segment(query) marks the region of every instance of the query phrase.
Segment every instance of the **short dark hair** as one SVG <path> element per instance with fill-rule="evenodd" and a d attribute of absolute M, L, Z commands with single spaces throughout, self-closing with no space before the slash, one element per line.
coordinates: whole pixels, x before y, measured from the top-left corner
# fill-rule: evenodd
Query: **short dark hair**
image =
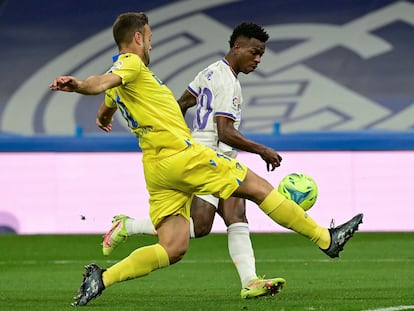
<path fill-rule="evenodd" d="M 126 13 L 120 14 L 116 20 L 113 25 L 113 36 L 116 43 L 119 48 L 122 44 L 131 42 L 133 36 L 135 32 L 139 32 L 144 33 L 145 28 L 144 27 L 148 22 L 148 17 L 145 13 L 141 12 L 137 13 L 133 12 Z"/>
<path fill-rule="evenodd" d="M 242 22 L 234 28 L 234 29 L 229 41 L 230 47 L 231 48 L 233 47 L 236 40 L 241 36 L 249 38 L 254 38 L 259 40 L 262 42 L 266 42 L 269 38 L 269 36 L 265 30 L 260 26 L 252 22 Z"/>

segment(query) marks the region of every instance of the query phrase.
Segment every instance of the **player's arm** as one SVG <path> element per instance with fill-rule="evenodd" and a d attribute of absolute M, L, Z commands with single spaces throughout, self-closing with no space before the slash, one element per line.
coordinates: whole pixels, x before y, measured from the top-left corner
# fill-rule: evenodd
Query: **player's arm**
<path fill-rule="evenodd" d="M 79 80 L 72 76 L 60 76 L 55 79 L 49 86 L 50 90 L 55 91 L 75 92 L 86 95 L 96 95 L 101 93 L 111 88 L 121 85 L 122 81 L 121 77 L 115 74 L 111 73 L 95 76 L 91 76 L 83 80 Z"/>
<path fill-rule="evenodd" d="M 184 117 L 188 109 L 196 105 L 196 96 L 191 93 L 187 90 L 184 91 L 184 92 L 178 100 L 178 103 L 181 109 L 183 115 Z"/>
<path fill-rule="evenodd" d="M 111 131 L 112 127 L 111 123 L 112 123 L 114 113 L 115 113 L 117 109 L 116 105 L 115 107 L 108 107 L 105 102 L 105 99 L 98 110 L 96 122 L 96 125 L 104 131 L 107 132 Z"/>
<path fill-rule="evenodd" d="M 276 151 L 261 144 L 255 142 L 245 137 L 242 133 L 235 129 L 234 124 L 234 120 L 230 118 L 222 116 L 216 116 L 216 120 L 218 136 L 218 140 L 236 149 L 258 154 L 262 157 L 262 159 L 266 162 L 268 171 L 271 168 L 272 171 L 279 166 L 282 159 L 280 155 Z"/>

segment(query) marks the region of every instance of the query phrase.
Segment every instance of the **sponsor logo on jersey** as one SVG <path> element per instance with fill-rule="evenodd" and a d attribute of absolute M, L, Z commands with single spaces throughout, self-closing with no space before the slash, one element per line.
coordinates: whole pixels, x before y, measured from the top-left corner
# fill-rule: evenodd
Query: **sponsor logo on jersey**
<path fill-rule="evenodd" d="M 234 110 L 239 111 L 240 109 L 240 101 L 239 97 L 235 96 L 232 101 L 232 106 Z"/>
<path fill-rule="evenodd" d="M 124 61 L 118 61 L 114 63 L 110 70 L 110 71 L 115 70 L 120 70 L 122 68 L 123 62 Z"/>

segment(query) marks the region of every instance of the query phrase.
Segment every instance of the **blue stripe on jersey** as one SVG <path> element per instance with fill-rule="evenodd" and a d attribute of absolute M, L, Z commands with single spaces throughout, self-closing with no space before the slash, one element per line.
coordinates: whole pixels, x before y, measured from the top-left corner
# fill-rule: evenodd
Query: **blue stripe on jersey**
<path fill-rule="evenodd" d="M 200 96 L 199 95 L 199 93 L 197 92 L 189 86 L 187 86 L 187 90 L 193 95 L 196 97 Z"/>
<path fill-rule="evenodd" d="M 225 58 L 223 58 L 222 61 L 223 62 L 227 65 L 233 74 L 236 79 L 238 79 L 237 75 L 234 71 L 233 69 Z"/>
<path fill-rule="evenodd" d="M 117 61 L 119 57 L 121 54 L 121 53 L 117 54 L 112 57 L 113 62 Z"/>
<path fill-rule="evenodd" d="M 227 65 L 230 66 L 230 65 L 226 59 L 224 58 L 223 57 L 222 62 L 223 62 Z"/>
<path fill-rule="evenodd" d="M 222 112 L 217 112 L 216 111 L 215 116 L 222 116 L 230 118 L 234 120 L 236 120 L 236 116 L 233 115 L 233 114 Z"/>

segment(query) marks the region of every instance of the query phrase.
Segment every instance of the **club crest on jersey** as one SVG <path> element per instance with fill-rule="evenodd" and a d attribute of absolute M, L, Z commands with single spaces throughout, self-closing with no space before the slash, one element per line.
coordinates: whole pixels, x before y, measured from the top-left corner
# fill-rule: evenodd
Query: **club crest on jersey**
<path fill-rule="evenodd" d="M 210 81 L 212 76 L 213 76 L 214 71 L 213 73 L 213 71 L 208 71 L 206 75 L 206 79 Z"/>
<path fill-rule="evenodd" d="M 118 70 L 121 69 L 122 65 L 123 65 L 123 61 L 118 61 L 114 63 L 110 70 L 110 71 L 114 70 Z"/>
<path fill-rule="evenodd" d="M 232 101 L 232 108 L 237 111 L 241 110 L 240 109 L 240 102 L 239 97 L 235 96 Z"/>

